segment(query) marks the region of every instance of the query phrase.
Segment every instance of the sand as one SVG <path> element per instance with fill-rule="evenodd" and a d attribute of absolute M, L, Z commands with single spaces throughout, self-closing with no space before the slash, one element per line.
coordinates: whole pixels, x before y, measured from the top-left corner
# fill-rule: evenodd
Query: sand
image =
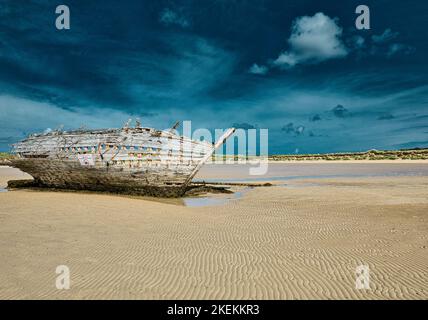
<path fill-rule="evenodd" d="M 67 192 L 42 192 L 25 190 L 0 192 L 0 298 L 5 299 L 362 299 L 428 299 L 428 176 L 403 176 L 314 179 L 316 178 L 297 179 L 271 187 L 255 188 L 245 192 L 242 197 L 220 205 L 195 208 L 172 204 L 118 196 Z M 355 289 L 355 269 L 360 263 L 370 267 L 370 290 Z M 71 286 L 69 290 L 58 290 L 55 286 L 56 275 L 55 270 L 58 265 L 68 265 L 71 275 Z M 26 177 L 14 169 L 0 167 L 0 186 L 13 177 Z M 203 179 L 213 175 L 209 168 L 202 171 L 198 178 Z"/>

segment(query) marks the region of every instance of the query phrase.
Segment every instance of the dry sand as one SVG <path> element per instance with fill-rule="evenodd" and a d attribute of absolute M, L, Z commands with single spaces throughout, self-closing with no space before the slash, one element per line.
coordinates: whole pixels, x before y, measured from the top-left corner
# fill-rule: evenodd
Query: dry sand
<path fill-rule="evenodd" d="M 428 299 L 428 177 L 394 177 L 317 179 L 295 180 L 286 186 L 255 188 L 245 193 L 243 197 L 221 205 L 196 208 L 117 196 L 66 192 L 41 192 L 25 190 L 0 192 L 0 298 L 7 299 L 122 299 L 126 298 L 135 299 Z M 58 291 L 55 286 L 55 267 L 66 264 L 71 270 L 71 289 Z M 370 290 L 355 290 L 355 267 L 363 263 L 370 267 Z M 0 186 L 13 177 L 26 177 L 13 169 L 0 166 Z M 199 177 L 209 176 L 208 168 Z"/>

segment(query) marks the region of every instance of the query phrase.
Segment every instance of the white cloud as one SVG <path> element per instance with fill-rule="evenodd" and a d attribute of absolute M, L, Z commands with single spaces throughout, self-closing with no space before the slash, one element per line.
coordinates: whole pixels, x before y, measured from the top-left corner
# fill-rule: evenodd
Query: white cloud
<path fill-rule="evenodd" d="M 341 39 L 342 33 L 342 28 L 336 24 L 336 20 L 329 17 L 320 11 L 313 16 L 305 16 L 297 18 L 293 23 L 292 28 L 292 33 L 289 38 L 288 41 L 290 47 L 288 51 L 281 53 L 277 59 L 272 63 L 276 66 L 283 68 L 289 68 L 299 64 L 316 63 L 331 59 L 340 58 L 344 57 L 348 54 L 348 50 Z"/>
<path fill-rule="evenodd" d="M 267 67 L 263 65 L 254 64 L 249 68 L 248 72 L 254 74 L 260 75 L 264 75 L 268 72 L 268 68 Z"/>
<path fill-rule="evenodd" d="M 183 27 L 181 28 L 186 28 L 190 26 L 190 22 L 182 15 L 168 8 L 165 8 L 161 13 L 159 19 L 159 21 L 165 25 L 177 25 Z"/>
<path fill-rule="evenodd" d="M 393 56 L 397 54 L 411 54 L 414 50 L 414 48 L 410 46 L 404 44 L 398 43 L 393 43 L 395 44 L 391 44 L 388 48 L 387 56 L 389 57 Z"/>
<path fill-rule="evenodd" d="M 396 38 L 399 34 L 398 32 L 392 32 L 392 30 L 388 28 L 380 35 L 373 35 L 372 37 L 372 41 L 375 43 L 384 43 Z"/>
<path fill-rule="evenodd" d="M 370 56 L 385 56 L 389 58 L 395 56 L 412 54 L 415 50 L 415 48 L 406 44 L 393 42 L 393 40 L 399 36 L 399 32 L 395 32 L 388 28 L 382 34 L 378 35 L 374 35 L 367 39 L 367 41 L 362 37 L 358 35 L 346 40 L 349 47 L 356 53 L 358 58 Z"/>
<path fill-rule="evenodd" d="M 365 48 L 366 44 L 365 43 L 365 39 L 361 36 L 358 35 L 353 37 L 349 40 L 348 44 L 351 44 L 351 47 L 356 50 Z"/>
<path fill-rule="evenodd" d="M 15 133 L 18 129 L 25 132 L 29 132 L 35 129 L 40 130 L 44 130 L 47 128 L 55 128 L 61 125 L 65 125 L 65 128 L 76 128 L 82 125 L 88 125 L 88 127 L 97 128 L 117 126 L 124 122 L 129 118 L 129 114 L 121 111 L 106 109 L 95 109 L 87 110 L 79 108 L 68 109 L 64 109 L 50 103 L 44 102 L 39 102 L 7 95 L 0 95 L 0 112 L 2 116 L 0 119 L 0 132 L 8 131 Z"/>
<path fill-rule="evenodd" d="M 30 133 L 41 132 L 60 127 L 62 124 L 66 130 L 75 129 L 83 125 L 89 128 L 112 128 L 119 127 L 133 116 L 125 112 L 111 109 L 98 108 L 84 109 L 80 108 L 66 109 L 61 108 L 52 103 L 32 101 L 28 99 L 7 95 L 0 95 L 0 134 L 0 150 L 6 151 L 10 150 L 10 145 L 22 139 Z M 143 117 L 143 124 L 147 125 L 149 120 L 152 123 L 155 119 L 147 119 Z"/>

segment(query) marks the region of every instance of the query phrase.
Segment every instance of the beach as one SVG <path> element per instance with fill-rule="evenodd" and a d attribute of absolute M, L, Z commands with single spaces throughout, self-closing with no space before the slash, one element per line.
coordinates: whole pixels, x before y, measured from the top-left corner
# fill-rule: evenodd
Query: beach
<path fill-rule="evenodd" d="M 0 192 L 0 299 L 428 299 L 428 162 L 376 163 L 276 163 L 269 166 L 269 172 L 263 176 L 248 176 L 248 165 L 208 165 L 203 167 L 195 181 L 252 181 L 273 183 L 270 187 L 238 188 L 239 196 L 215 195 L 211 197 L 225 200 L 213 205 L 187 206 L 180 201 L 152 199 L 79 192 L 16 190 Z M 70 290 L 56 289 L 56 268 L 61 264 L 70 269 Z M 18 170 L 0 165 L 0 188 L 5 188 L 8 180 L 29 178 Z M 356 268 L 362 264 L 370 269 L 369 289 L 356 289 Z"/>

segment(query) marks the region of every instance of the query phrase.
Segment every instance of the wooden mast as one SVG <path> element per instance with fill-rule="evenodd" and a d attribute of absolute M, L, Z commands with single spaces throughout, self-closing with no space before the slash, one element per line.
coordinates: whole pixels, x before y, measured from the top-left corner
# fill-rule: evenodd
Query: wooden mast
<path fill-rule="evenodd" d="M 230 128 L 221 136 L 215 144 L 211 151 L 204 156 L 203 158 L 193 170 L 192 172 L 187 178 L 183 184 L 183 193 L 185 192 L 186 188 L 189 184 L 193 178 L 200 169 L 205 162 L 211 157 L 215 150 L 223 144 L 227 138 L 228 138 L 235 132 L 235 128 Z"/>

